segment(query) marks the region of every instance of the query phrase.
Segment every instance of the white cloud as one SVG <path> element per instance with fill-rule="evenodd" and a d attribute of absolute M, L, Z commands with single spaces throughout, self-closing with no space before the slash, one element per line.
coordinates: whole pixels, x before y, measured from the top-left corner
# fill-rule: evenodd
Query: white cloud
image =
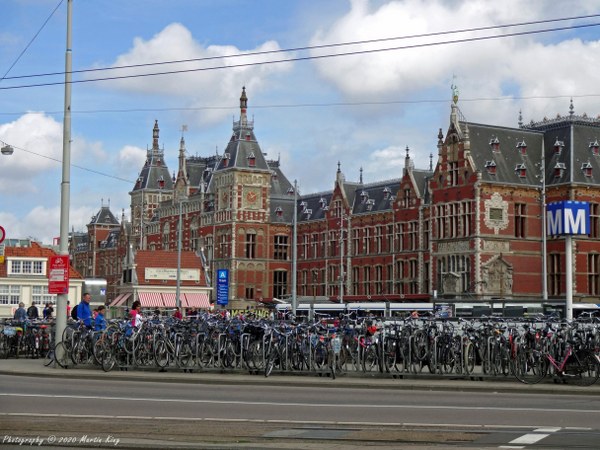
<path fill-rule="evenodd" d="M 259 63 L 276 59 L 284 59 L 290 56 L 281 53 L 230 57 L 226 59 L 222 56 L 241 55 L 259 52 L 271 52 L 281 50 L 276 41 L 267 41 L 253 49 L 242 50 L 230 45 L 213 45 L 205 47 L 195 41 L 190 31 L 183 24 L 175 23 L 169 25 L 150 39 L 135 38 L 132 49 L 115 60 L 114 66 L 125 66 L 167 61 L 198 59 L 206 60 L 119 70 L 114 72 L 115 76 L 184 70 L 192 71 L 174 75 L 141 77 L 114 81 L 111 86 L 125 91 L 166 96 L 167 101 L 177 103 L 180 107 L 182 100 L 187 108 L 204 108 L 195 115 L 200 124 L 213 124 L 231 115 L 232 99 L 238 97 L 242 86 L 246 86 L 255 95 L 269 84 L 270 77 L 289 71 L 293 63 L 264 64 L 231 68 L 233 66 L 251 63 Z M 225 70 L 198 70 L 212 67 L 230 67 Z"/>
<path fill-rule="evenodd" d="M 600 41 L 583 41 L 576 39 L 557 43 L 564 35 L 557 32 L 513 38 L 496 39 L 470 43 L 425 47 L 415 49 L 370 53 L 362 55 L 314 60 L 314 64 L 322 77 L 347 97 L 361 99 L 385 98 L 402 99 L 414 99 L 442 92 L 450 98 L 450 84 L 455 73 L 463 98 L 522 97 L 595 94 L 595 88 L 600 82 L 600 73 L 594 67 Z M 598 9 L 600 1 L 582 2 L 557 10 L 555 2 L 547 0 L 536 2 L 471 0 L 463 1 L 425 0 L 391 1 L 376 5 L 368 0 L 352 0 L 350 10 L 327 28 L 314 33 L 311 45 L 414 35 L 456 29 L 490 26 L 559 17 L 567 17 L 588 13 L 592 2 Z M 568 101 L 563 98 L 544 101 L 528 100 L 495 101 L 492 108 L 489 102 L 461 104 L 461 108 L 470 111 L 477 121 L 494 121 L 491 123 L 516 125 L 517 112 L 521 107 L 538 120 L 549 111 L 567 113 Z M 417 44 L 523 30 L 523 28 L 513 28 L 503 31 L 498 30 L 358 45 L 344 50 L 360 50 Z M 595 105 L 595 98 L 577 100 L 581 107 L 580 112 Z M 541 25 L 537 28 L 564 26 L 568 22 Z"/>

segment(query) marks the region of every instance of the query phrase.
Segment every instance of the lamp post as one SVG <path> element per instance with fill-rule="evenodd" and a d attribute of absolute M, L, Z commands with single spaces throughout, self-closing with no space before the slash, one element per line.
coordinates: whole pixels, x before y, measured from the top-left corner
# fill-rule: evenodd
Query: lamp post
<path fill-rule="evenodd" d="M 181 238 L 182 230 L 182 203 L 180 198 L 178 199 L 179 207 L 179 212 L 177 238 L 177 261 L 176 294 L 176 308 L 179 309 L 181 305 L 180 296 L 181 274 L 181 246 L 182 236 Z"/>
<path fill-rule="evenodd" d="M 60 225 L 60 233 L 59 254 L 68 256 L 69 220 L 70 192 L 70 170 L 71 138 L 71 99 L 72 77 L 72 39 L 71 35 L 72 23 L 72 4 L 73 0 L 67 0 L 67 25 L 65 67 L 64 106 L 63 139 L 62 175 L 61 190 Z M 59 342 L 62 338 L 67 319 L 66 313 L 68 294 L 68 286 L 67 292 L 57 295 L 57 308 L 55 334 L 55 342 Z M 56 355 L 58 359 L 64 355 Z"/>
<path fill-rule="evenodd" d="M 344 220 L 347 219 L 342 213 L 340 220 L 340 234 L 339 238 L 340 252 L 340 262 L 339 285 L 339 303 L 343 303 L 344 289 L 344 280 L 345 276 L 344 269 Z"/>

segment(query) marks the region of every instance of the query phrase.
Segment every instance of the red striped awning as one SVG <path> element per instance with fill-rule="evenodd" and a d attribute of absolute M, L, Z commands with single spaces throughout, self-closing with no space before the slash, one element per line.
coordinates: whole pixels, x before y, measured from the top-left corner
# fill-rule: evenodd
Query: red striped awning
<path fill-rule="evenodd" d="M 163 293 L 164 306 L 168 308 L 175 308 L 176 306 L 176 294 L 174 293 Z M 185 306 L 183 302 L 183 297 L 184 296 L 180 295 L 181 301 L 180 306 Z"/>
<path fill-rule="evenodd" d="M 118 307 L 123 305 L 126 304 L 126 303 L 128 299 L 131 295 L 131 293 L 125 293 L 117 296 L 109 305 L 109 307 Z"/>
<path fill-rule="evenodd" d="M 208 294 L 200 293 L 184 293 L 185 302 L 185 306 L 192 308 L 210 309 L 210 304 Z"/>
<path fill-rule="evenodd" d="M 157 292 L 138 292 L 138 298 L 141 303 L 142 307 L 165 307 L 161 293 Z"/>

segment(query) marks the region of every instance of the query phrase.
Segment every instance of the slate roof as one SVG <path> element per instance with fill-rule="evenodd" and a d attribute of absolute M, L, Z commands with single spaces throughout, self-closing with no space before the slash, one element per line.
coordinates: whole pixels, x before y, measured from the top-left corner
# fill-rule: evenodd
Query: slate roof
<path fill-rule="evenodd" d="M 102 206 L 98 213 L 94 216 L 92 216 L 90 223 L 87 225 L 106 225 L 110 226 L 112 225 L 119 226 L 118 220 L 116 219 L 108 206 Z"/>

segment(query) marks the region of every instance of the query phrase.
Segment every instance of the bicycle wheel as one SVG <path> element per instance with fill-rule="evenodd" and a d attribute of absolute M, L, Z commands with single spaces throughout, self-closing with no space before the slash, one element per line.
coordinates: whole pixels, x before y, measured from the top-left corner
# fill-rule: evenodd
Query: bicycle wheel
<path fill-rule="evenodd" d="M 368 346 L 365 350 L 363 354 L 363 372 L 369 372 L 376 371 L 378 368 L 378 364 L 377 345 L 373 344 Z"/>
<path fill-rule="evenodd" d="M 528 350 L 518 350 L 513 361 L 513 374 L 518 380 L 526 384 L 534 384 L 538 383 L 546 376 L 548 368 L 548 363 L 544 355 L 538 351 Z"/>
<path fill-rule="evenodd" d="M 53 355 L 53 360 L 62 368 L 68 368 L 71 358 L 68 351 L 63 342 L 60 342 L 56 344 L 51 352 Z"/>
<path fill-rule="evenodd" d="M 469 342 L 466 347 L 464 353 L 464 361 L 466 375 L 470 375 L 474 373 L 476 362 L 476 356 L 475 347 L 472 342 Z"/>
<path fill-rule="evenodd" d="M 156 365 L 160 368 L 166 368 L 168 365 L 170 360 L 170 356 L 167 344 L 163 339 L 158 339 L 154 344 L 154 357 Z"/>
<path fill-rule="evenodd" d="M 580 386 L 590 386 L 596 383 L 600 375 L 600 363 L 594 353 L 588 350 L 579 350 L 576 354 L 571 356 L 565 370 L 566 374 L 574 377 L 573 379 L 576 384 Z"/>
<path fill-rule="evenodd" d="M 191 370 L 195 364 L 194 359 L 193 351 L 191 346 L 189 342 L 184 342 L 179 349 L 176 361 L 177 366 L 185 370 Z"/>

